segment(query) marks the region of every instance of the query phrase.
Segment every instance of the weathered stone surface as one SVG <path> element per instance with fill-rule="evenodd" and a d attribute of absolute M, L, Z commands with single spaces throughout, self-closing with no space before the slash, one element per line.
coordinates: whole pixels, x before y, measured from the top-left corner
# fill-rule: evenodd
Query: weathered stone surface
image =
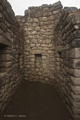
<path fill-rule="evenodd" d="M 22 38 L 23 34 L 23 33 L 22 29 L 17 21 L 13 11 L 11 8 L 11 7 L 7 1 L 8 0 L 3 0 L 5 1 L 0 1 L 0 112 L 4 110 L 8 103 L 8 102 L 13 94 L 16 90 L 18 86 L 19 83 L 21 83 L 23 75 L 23 70 L 22 65 L 23 67 L 23 61 L 22 63 L 23 57 L 22 59 L 23 55 L 22 55 L 23 53 L 23 39 L 22 41 L 23 37 Z M 22 56 L 21 57 L 20 57 L 18 53 L 19 53 L 19 51 Z M 18 17 L 19 18 L 22 23 L 22 21 L 24 22 L 23 20 L 21 21 L 21 16 L 20 18 Z M 14 87 L 15 85 L 15 89 Z"/>
<path fill-rule="evenodd" d="M 57 25 L 55 29 L 55 42 L 54 40 L 55 47 L 54 45 L 55 52 L 54 50 L 55 58 L 55 73 L 56 87 L 58 87 L 60 93 L 65 100 L 67 104 L 68 110 L 74 112 L 71 115 L 74 120 L 79 120 L 80 108 L 80 75 L 80 55 L 80 47 L 79 49 L 80 43 L 80 33 L 79 25 L 80 21 L 79 16 L 78 9 L 74 8 L 65 8 L 63 11 L 63 13 L 60 21 Z M 67 12 L 65 15 L 65 11 Z"/>
<path fill-rule="evenodd" d="M 61 4 L 60 2 L 49 6 L 47 5 L 43 5 L 39 7 L 34 7 L 28 8 L 30 9 L 26 11 L 26 15 L 25 18 L 26 20 L 24 24 L 24 28 L 23 28 L 26 34 L 24 34 L 24 38 L 26 42 L 25 43 L 25 47 L 24 51 L 25 55 L 28 55 L 26 58 L 27 63 L 25 63 L 25 76 L 27 77 L 29 74 L 30 72 L 30 77 L 28 79 L 30 80 L 32 79 L 31 75 L 33 75 L 33 81 L 38 81 L 36 80 L 44 81 L 46 84 L 47 82 L 49 83 L 51 82 L 50 79 L 54 79 L 54 73 L 53 67 L 54 60 L 53 58 L 51 59 L 52 56 L 54 56 L 53 43 L 54 24 L 56 25 L 59 22 L 55 20 L 60 18 L 61 12 L 57 7 L 62 5 Z M 30 57 L 32 54 L 34 57 L 35 58 L 28 59 L 29 55 Z M 55 8 L 52 10 L 51 12 L 51 8 Z M 29 42 L 27 43 L 27 40 L 31 42 Z M 32 66 L 30 65 L 34 65 L 34 67 Z M 28 31 L 32 30 L 31 31 L 31 32 Z M 28 46 L 26 45 L 28 44 Z M 52 70 L 53 72 L 51 72 Z M 26 79 L 28 78 L 24 78 Z M 31 69 L 28 69 L 29 68 Z M 47 70 L 48 69 L 50 70 Z M 43 77 L 40 77 L 41 76 Z"/>
<path fill-rule="evenodd" d="M 80 116 L 80 10 L 74 7 L 67 7 L 63 9 L 60 1 L 52 5 L 45 5 L 45 4 L 39 7 L 29 7 L 29 9 L 25 11 L 25 16 L 17 16 L 15 17 L 14 13 L 9 5 L 6 0 L 1 0 L 0 3 L 0 64 L 0 108 L 1 112 L 6 106 L 8 102 L 8 101 L 19 85 L 20 84 L 24 73 L 24 78 L 25 80 L 34 81 L 39 81 L 45 83 L 53 84 L 54 83 L 59 92 L 63 98 L 70 112 L 71 110 L 72 112 L 72 116 L 74 120 L 79 120 Z"/>
<path fill-rule="evenodd" d="M 34 18 L 34 22 L 36 23 L 40 21 L 36 18 Z"/>

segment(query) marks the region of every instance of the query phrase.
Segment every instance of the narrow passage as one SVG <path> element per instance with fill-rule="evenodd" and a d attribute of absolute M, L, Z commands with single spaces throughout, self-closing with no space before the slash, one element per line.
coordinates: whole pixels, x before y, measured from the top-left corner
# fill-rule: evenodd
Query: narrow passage
<path fill-rule="evenodd" d="M 22 83 L 21 87 L 18 88 L 20 89 L 18 89 L 13 97 L 13 98 L 8 107 L 4 113 L 2 120 L 70 120 L 69 117 L 68 111 L 67 110 L 63 102 L 62 101 L 62 100 L 58 93 L 53 86 L 54 85 L 49 85 L 38 82 L 30 82 L 24 81 L 26 82 Z"/>

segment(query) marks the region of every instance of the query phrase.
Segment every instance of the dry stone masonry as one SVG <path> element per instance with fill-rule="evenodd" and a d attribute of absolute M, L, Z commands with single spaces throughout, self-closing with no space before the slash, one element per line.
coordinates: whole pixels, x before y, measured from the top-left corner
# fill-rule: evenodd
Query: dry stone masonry
<path fill-rule="evenodd" d="M 76 119 L 80 120 L 80 10 L 79 10 L 76 8 L 64 8 L 61 18 L 58 24 L 55 29 L 55 62 L 55 83 L 56 87 L 60 92 L 62 97 L 63 97 L 68 109 L 69 109 L 70 112 L 74 119 L 74 120 Z"/>
<path fill-rule="evenodd" d="M 63 8 L 60 1 L 52 5 L 49 5 L 45 4 L 41 6 L 37 7 L 29 7 L 29 9 L 25 11 L 25 15 L 23 16 L 15 16 L 13 11 L 10 5 L 7 1 L 8 0 L 0 0 L 0 110 L 1 112 L 5 109 L 11 98 L 14 93 L 23 80 L 35 81 L 39 81 L 44 83 L 53 84 L 56 88 L 64 101 L 71 115 L 72 119 L 73 120 L 80 120 L 80 9 L 78 9 L 74 7 L 67 7 Z"/>
<path fill-rule="evenodd" d="M 8 103 L 9 103 L 11 97 L 14 93 L 19 85 L 23 79 L 23 70 L 24 72 L 23 67 L 23 46 L 22 29 L 21 29 L 19 24 L 16 20 L 14 13 L 11 8 L 10 4 L 5 0 L 0 0 L 0 111 L 3 111 Z"/>
<path fill-rule="evenodd" d="M 62 7 L 61 3 L 59 2 L 52 5 L 43 5 L 39 7 L 29 7 L 29 10 L 27 10 L 26 9 L 24 18 L 25 16 L 24 31 L 24 43 L 25 41 L 24 48 L 24 68 L 25 72 L 24 74 L 25 80 L 35 81 L 39 81 L 49 83 L 53 82 L 54 76 L 54 43 L 54 35 L 53 37 L 54 32 L 54 28 L 58 22 L 61 15 Z"/>

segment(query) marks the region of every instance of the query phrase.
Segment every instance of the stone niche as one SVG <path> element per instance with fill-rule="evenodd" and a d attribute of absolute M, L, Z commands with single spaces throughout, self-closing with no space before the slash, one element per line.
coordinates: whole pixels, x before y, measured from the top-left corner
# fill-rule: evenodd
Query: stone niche
<path fill-rule="evenodd" d="M 21 69 L 23 68 L 23 58 L 21 53 L 18 53 L 18 68 Z"/>
<path fill-rule="evenodd" d="M 8 58 L 7 54 L 8 56 L 7 52 L 7 48 L 8 46 L 4 44 L 1 44 L 0 42 L 0 74 L 6 72 L 7 68 L 6 70 L 7 66 L 7 56 Z"/>
<path fill-rule="evenodd" d="M 42 54 L 35 54 L 35 68 L 41 68 L 42 66 Z"/>

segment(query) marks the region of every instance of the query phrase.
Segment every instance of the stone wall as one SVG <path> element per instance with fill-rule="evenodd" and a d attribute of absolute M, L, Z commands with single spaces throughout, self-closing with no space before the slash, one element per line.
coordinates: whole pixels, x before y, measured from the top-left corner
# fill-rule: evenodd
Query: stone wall
<path fill-rule="evenodd" d="M 58 2 L 52 5 L 46 5 L 46 4 L 39 7 L 29 7 L 29 9 L 25 11 L 25 15 L 23 16 L 17 16 L 15 17 L 14 13 L 10 5 L 7 1 L 8 0 L 0 0 L 0 111 L 3 111 L 7 105 L 9 103 L 10 99 L 22 81 L 23 79 L 31 81 L 40 81 L 46 83 L 54 83 L 56 87 L 63 99 L 72 117 L 72 120 L 80 120 L 80 10 L 74 7 L 72 8 L 67 8 L 62 9 L 62 6 L 60 2 Z"/>
<path fill-rule="evenodd" d="M 73 118 L 73 120 L 80 120 L 80 10 L 79 10 L 76 8 L 64 8 L 61 18 L 58 24 L 55 29 L 55 62 L 55 85 L 57 89 L 63 98 L 64 102 L 65 102 L 67 107 Z"/>
<path fill-rule="evenodd" d="M 9 102 L 12 96 L 23 79 L 23 39 L 22 30 L 19 24 L 16 20 L 14 13 L 9 3 L 5 0 L 0 0 L 0 112 L 3 111 Z"/>
<path fill-rule="evenodd" d="M 17 16 L 18 21 L 23 28 L 24 33 L 24 76 L 25 80 L 34 81 L 40 81 L 46 83 L 55 83 L 56 88 L 59 92 L 63 99 L 72 117 L 72 120 L 79 120 L 80 118 L 80 98 L 79 85 L 80 85 L 79 81 L 80 77 L 79 73 L 80 69 L 79 62 L 79 41 L 80 34 L 79 36 L 80 24 L 80 10 L 74 7 L 72 8 L 67 8 L 62 9 L 62 6 L 60 2 L 58 2 L 52 5 L 43 5 L 39 7 L 29 7 L 29 9 L 25 11 L 25 16 Z"/>
<path fill-rule="evenodd" d="M 25 11 L 25 15 L 24 18 L 25 22 L 23 26 L 24 26 L 24 59 L 24 69 L 25 73 L 24 74 L 25 80 L 34 81 L 39 81 L 43 82 L 50 83 L 54 82 L 54 28 L 58 22 L 61 15 L 62 7 L 61 3 L 59 2 L 56 3 L 52 5 L 43 5 L 39 7 L 29 7 L 29 9 Z"/>

